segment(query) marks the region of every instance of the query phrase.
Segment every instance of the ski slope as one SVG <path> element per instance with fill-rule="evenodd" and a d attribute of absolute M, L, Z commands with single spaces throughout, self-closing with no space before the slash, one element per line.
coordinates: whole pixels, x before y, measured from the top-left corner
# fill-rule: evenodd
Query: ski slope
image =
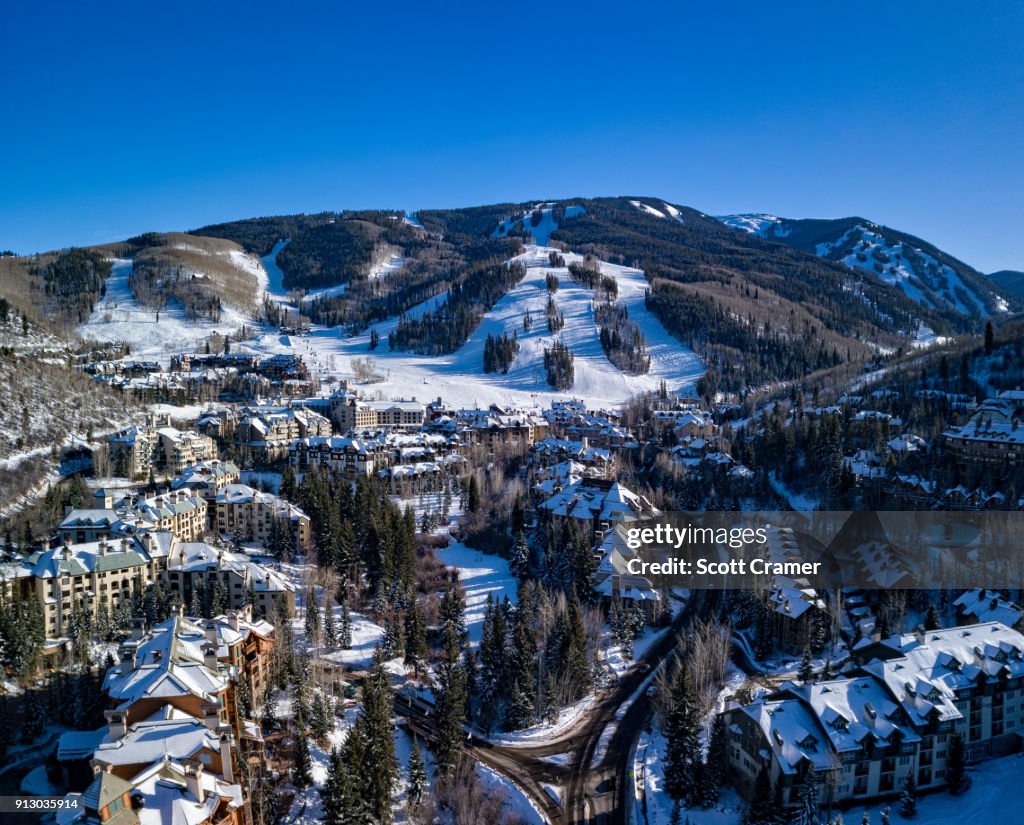
<path fill-rule="evenodd" d="M 223 307 L 219 321 L 186 318 L 184 310 L 177 302 L 172 301 L 158 311 L 140 304 L 131 292 L 129 281 L 133 264 L 130 259 L 115 259 L 105 286 L 105 292 L 87 321 L 77 327 L 76 332 L 82 338 L 105 342 L 127 342 L 131 345 L 133 357 L 159 359 L 163 356 L 189 348 L 200 348 L 212 333 L 232 334 L 244 324 L 252 325 L 253 319 L 247 314 L 227 305 Z M 265 280 L 266 276 L 255 258 L 244 256 L 244 269 Z M 240 264 L 232 255 L 232 262 Z"/>
<path fill-rule="evenodd" d="M 598 329 L 594 320 L 594 292 L 570 281 L 566 267 L 551 268 L 548 258 L 551 248 L 533 245 L 517 258 L 528 267 L 524 279 L 493 306 L 463 346 L 454 353 L 434 357 L 387 350 L 387 335 L 398 325 L 395 317 L 350 338 L 336 328 L 314 327 L 307 335 L 283 337 L 268 331 L 251 343 L 252 349 L 262 354 L 285 352 L 302 355 L 324 379 L 352 378 L 351 359 L 371 357 L 383 381 L 362 387 L 363 392 L 389 398 L 417 396 L 422 400 L 439 396 L 456 405 L 486 406 L 491 403 L 518 405 L 546 404 L 553 398 L 576 397 L 598 404 L 618 404 L 640 392 L 657 390 L 663 380 L 670 391 L 690 387 L 705 371 L 698 357 L 669 334 L 643 304 L 648 283 L 640 270 L 602 263 L 602 272 L 617 278 L 620 302 L 628 307 L 630 319 L 636 321 L 644 332 L 652 367 L 647 375 L 626 375 L 609 362 L 600 345 Z M 574 351 L 576 384 L 567 392 L 556 392 L 547 384 L 543 363 L 544 348 L 559 337 Z M 483 346 L 488 334 L 517 333 L 521 346 L 508 374 L 483 374 Z M 559 276 L 560 287 L 553 297 L 566 322 L 558 336 L 549 334 L 544 313 L 548 295 L 544 276 L 553 272 Z M 439 294 L 408 312 L 414 316 L 443 302 L 444 296 Z M 370 331 L 376 330 L 382 342 L 374 352 L 369 351 Z M 529 311 L 533 322 L 530 331 L 524 330 L 523 319 Z M 567 264 L 582 258 L 562 252 Z"/>

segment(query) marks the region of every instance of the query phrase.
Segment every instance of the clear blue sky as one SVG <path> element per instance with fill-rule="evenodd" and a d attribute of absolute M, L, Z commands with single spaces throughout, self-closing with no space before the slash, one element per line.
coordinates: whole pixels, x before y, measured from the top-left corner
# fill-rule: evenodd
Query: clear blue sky
<path fill-rule="evenodd" d="M 0 129 L 0 245 L 22 253 L 254 215 L 364 207 L 422 208 L 577 195 L 651 194 L 714 213 L 763 211 L 792 217 L 862 215 L 925 237 L 983 270 L 1024 267 L 1024 3 L 1010 2 L 729 2 L 352 3 L 320 1 L 281 4 L 5 2 L 0 47 L 3 111 Z"/>

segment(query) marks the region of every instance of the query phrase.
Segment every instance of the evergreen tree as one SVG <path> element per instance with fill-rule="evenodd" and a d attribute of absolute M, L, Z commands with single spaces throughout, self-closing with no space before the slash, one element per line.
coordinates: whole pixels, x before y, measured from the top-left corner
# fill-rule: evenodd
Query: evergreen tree
<path fill-rule="evenodd" d="M 511 557 L 509 563 L 510 572 L 516 577 L 518 581 L 523 582 L 529 575 L 530 549 L 524 533 L 521 529 L 517 535 L 516 543 L 513 548 Z"/>
<path fill-rule="evenodd" d="M 666 716 L 665 733 L 667 744 L 665 764 L 665 789 L 672 799 L 690 803 L 699 799 L 697 784 L 697 766 L 700 761 L 699 732 L 700 726 L 692 689 L 688 675 L 688 668 L 684 659 L 680 666 L 673 682 L 671 696 L 671 708 Z"/>
<path fill-rule="evenodd" d="M 804 684 L 808 684 L 814 680 L 814 672 L 811 655 L 811 651 L 808 645 L 804 650 L 803 656 L 798 671 L 798 677 Z"/>
<path fill-rule="evenodd" d="M 427 788 L 427 776 L 425 766 L 415 732 L 412 738 L 412 744 L 408 766 L 408 798 L 413 805 L 417 806 L 421 803 L 424 793 Z"/>
<path fill-rule="evenodd" d="M 939 629 L 941 626 L 940 618 L 936 607 L 934 603 L 929 603 L 927 613 L 924 622 L 924 629 L 927 631 L 933 631 Z"/>
<path fill-rule="evenodd" d="M 436 667 L 437 685 L 435 691 L 435 710 L 437 737 L 434 744 L 435 760 L 439 776 L 448 776 L 459 762 L 463 740 L 462 725 L 465 719 L 467 695 L 466 674 L 460 661 L 459 638 L 455 625 L 448 625 L 444 630 L 444 645 L 441 658 Z"/>
<path fill-rule="evenodd" d="M 21 738 L 23 743 L 32 743 L 43 733 L 45 713 L 37 691 L 31 690 L 27 693 L 23 708 L 21 731 Z"/>
<path fill-rule="evenodd" d="M 371 813 L 378 823 L 389 823 L 391 819 L 391 805 L 394 787 L 398 777 L 398 766 L 391 723 L 393 704 L 393 695 L 388 673 L 384 668 L 382 655 L 378 648 L 374 657 L 374 663 L 363 690 L 363 716 L 365 722 L 367 753 L 372 769 L 363 780 L 363 795 Z"/>
<path fill-rule="evenodd" d="M 305 730 L 300 727 L 296 735 L 292 773 L 293 783 L 300 789 L 306 789 L 312 782 L 312 760 L 307 736 Z"/>
<path fill-rule="evenodd" d="M 338 628 L 334 616 L 334 612 L 332 600 L 325 590 L 324 596 L 325 600 L 323 611 L 323 621 L 322 619 L 323 631 L 322 635 L 324 643 L 329 649 L 334 649 L 338 644 Z"/>
<path fill-rule="evenodd" d="M 475 474 L 471 474 L 469 479 L 466 508 L 469 513 L 473 514 L 479 511 L 481 503 L 479 488 Z"/>
<path fill-rule="evenodd" d="M 706 765 L 703 777 L 706 789 L 703 795 L 705 806 L 711 806 L 718 801 L 720 787 L 725 783 L 728 773 L 728 753 L 727 730 L 724 717 L 720 714 L 716 714 L 712 721 L 708 745 Z"/>
<path fill-rule="evenodd" d="M 319 742 L 325 742 L 332 727 L 328 710 L 327 705 L 321 693 L 318 690 L 314 695 L 310 711 L 310 726 L 315 739 Z"/>
<path fill-rule="evenodd" d="M 521 686 L 520 682 L 517 677 L 513 682 L 512 688 L 505 712 L 504 723 L 505 730 L 519 730 L 530 726 L 534 721 L 534 707 L 529 694 Z"/>
<path fill-rule="evenodd" d="M 273 690 L 267 685 L 265 694 L 263 697 L 263 708 L 260 712 L 259 719 L 259 724 L 262 729 L 264 734 L 268 734 L 278 726 L 278 706 L 273 700 Z"/>
<path fill-rule="evenodd" d="M 347 598 L 343 598 L 340 607 L 339 640 L 341 647 L 347 650 L 352 648 L 352 631 L 351 618 Z"/>
<path fill-rule="evenodd" d="M 218 580 L 213 590 L 210 609 L 210 618 L 222 615 L 226 609 L 227 599 L 227 594 L 225 586 L 223 582 Z"/>
<path fill-rule="evenodd" d="M 817 778 L 812 767 L 808 766 L 805 777 L 800 790 L 799 806 L 792 820 L 793 825 L 819 825 L 820 813 L 819 815 Z"/>
<path fill-rule="evenodd" d="M 962 794 L 965 789 L 965 765 L 964 744 L 962 735 L 958 733 L 953 733 L 950 738 L 946 762 L 945 773 L 946 783 L 950 793 L 956 795 Z"/>
<path fill-rule="evenodd" d="M 405 647 L 405 665 L 413 667 L 415 675 L 419 676 L 422 667 L 427 657 L 426 622 L 422 606 L 419 601 L 415 601 L 411 609 L 406 612 Z"/>
<path fill-rule="evenodd" d="M 908 819 L 915 817 L 917 812 L 916 793 L 916 785 L 912 769 L 906 776 L 901 795 L 899 807 L 899 812 L 902 817 Z"/>
<path fill-rule="evenodd" d="M 320 792 L 322 802 L 323 814 L 320 822 L 324 825 L 347 825 L 349 814 L 350 791 L 348 769 L 343 759 L 342 753 L 337 747 L 333 747 L 329 755 L 327 776 Z"/>
<path fill-rule="evenodd" d="M 767 766 L 762 766 L 757 774 L 750 804 L 745 810 L 742 821 L 742 825 L 773 825 L 774 809 L 772 802 L 772 792 L 770 775 Z"/>

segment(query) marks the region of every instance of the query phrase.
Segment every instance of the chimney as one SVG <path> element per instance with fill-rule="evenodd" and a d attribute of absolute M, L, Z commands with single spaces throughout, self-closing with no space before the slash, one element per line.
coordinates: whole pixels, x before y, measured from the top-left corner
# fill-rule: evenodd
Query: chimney
<path fill-rule="evenodd" d="M 212 671 L 217 671 L 218 669 L 217 648 L 215 644 L 209 643 L 203 646 L 203 661 L 205 666 Z"/>
<path fill-rule="evenodd" d="M 100 556 L 106 556 L 109 548 L 109 546 L 104 538 L 99 544 L 99 552 Z"/>
<path fill-rule="evenodd" d="M 121 739 L 127 734 L 127 721 L 125 712 L 114 710 L 107 710 L 104 714 L 108 722 L 109 739 L 116 741 Z"/>
<path fill-rule="evenodd" d="M 220 725 L 220 713 L 218 704 L 211 702 L 205 702 L 201 704 L 201 710 L 203 714 L 203 722 L 205 727 L 210 730 L 215 731 L 219 729 Z"/>
<path fill-rule="evenodd" d="M 228 733 L 222 733 L 220 737 L 221 771 L 224 779 L 229 784 L 234 782 L 233 771 L 231 739 Z"/>
<path fill-rule="evenodd" d="M 129 549 L 129 542 L 127 538 L 121 538 L 121 548 L 122 552 L 127 552 Z"/>
<path fill-rule="evenodd" d="M 217 627 L 215 622 L 211 621 L 206 621 L 204 628 L 204 635 L 206 640 L 215 645 L 217 641 Z"/>
<path fill-rule="evenodd" d="M 185 781 L 187 792 L 192 795 L 200 805 L 205 801 L 205 792 L 202 784 L 203 764 L 193 760 L 185 760 L 183 763 Z"/>
<path fill-rule="evenodd" d="M 229 626 L 235 631 L 238 632 L 240 627 L 239 616 L 237 611 L 231 611 L 227 614 Z"/>
<path fill-rule="evenodd" d="M 48 538 L 44 538 L 41 543 L 41 547 L 44 552 L 48 551 L 50 548 L 50 542 Z"/>

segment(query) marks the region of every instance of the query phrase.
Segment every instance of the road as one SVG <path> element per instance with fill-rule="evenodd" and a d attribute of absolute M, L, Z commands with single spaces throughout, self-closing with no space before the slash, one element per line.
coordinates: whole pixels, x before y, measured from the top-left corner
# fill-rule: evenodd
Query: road
<path fill-rule="evenodd" d="M 672 629 L 648 649 L 638 663 L 611 688 L 601 693 L 579 721 L 561 733 L 538 743 L 495 744 L 468 729 L 464 752 L 469 757 L 509 778 L 526 794 L 547 821 L 555 825 L 624 825 L 627 821 L 627 793 L 633 770 L 631 755 L 635 740 L 651 715 L 651 703 L 643 683 L 676 652 L 680 635 L 696 616 L 714 609 L 717 594 L 697 593 L 675 618 Z M 429 703 L 397 693 L 394 710 L 404 717 L 404 726 L 426 739 L 432 739 L 435 733 Z M 561 788 L 561 804 L 555 801 L 544 788 L 545 783 Z M 545 758 L 559 756 L 558 764 Z"/>

